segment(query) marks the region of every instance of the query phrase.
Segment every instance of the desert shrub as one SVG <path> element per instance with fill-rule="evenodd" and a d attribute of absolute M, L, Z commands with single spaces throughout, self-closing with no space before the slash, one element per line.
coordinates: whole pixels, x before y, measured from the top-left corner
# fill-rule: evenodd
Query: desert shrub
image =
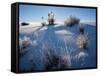
<path fill-rule="evenodd" d="M 41 22 L 42 26 L 46 26 L 47 25 L 46 22 L 42 22 L 42 24 Z"/>
<path fill-rule="evenodd" d="M 20 24 L 23 26 L 29 25 L 29 23 L 23 22 Z"/>
<path fill-rule="evenodd" d="M 54 53 L 51 52 L 56 50 L 52 48 L 49 47 L 51 46 L 44 46 L 47 48 L 43 50 L 46 52 L 44 53 L 46 61 L 45 59 L 45 70 L 57 70 L 66 69 L 70 67 L 68 58 L 67 57 L 69 56 L 65 55 L 63 56 L 57 55 Z"/>
<path fill-rule="evenodd" d="M 83 31 L 82 34 L 81 32 L 77 39 L 77 43 L 79 48 L 86 49 L 87 49 L 88 45 L 89 40 L 88 42 L 88 36 L 84 34 L 83 35 Z"/>
<path fill-rule="evenodd" d="M 80 19 L 74 16 L 70 16 L 67 18 L 66 19 L 64 22 L 64 24 L 68 26 L 72 26 L 76 24 L 79 24 L 80 20 Z"/>
<path fill-rule="evenodd" d="M 24 49 L 27 48 L 31 43 L 32 45 L 32 42 L 29 37 L 26 37 L 26 35 L 23 39 L 19 39 L 19 45 L 20 51 L 19 51 L 21 54 L 25 52 Z"/>

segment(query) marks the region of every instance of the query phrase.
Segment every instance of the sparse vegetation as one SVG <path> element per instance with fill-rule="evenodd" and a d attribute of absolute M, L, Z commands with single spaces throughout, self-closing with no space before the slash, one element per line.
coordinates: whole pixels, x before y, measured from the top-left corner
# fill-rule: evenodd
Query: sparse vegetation
<path fill-rule="evenodd" d="M 63 57 L 65 56 L 59 57 L 61 56 L 52 55 L 50 56 L 46 55 L 49 62 L 45 64 L 47 65 L 45 66 L 46 70 L 54 70 L 67 69 L 70 67 L 68 63 L 67 56 Z"/>
<path fill-rule="evenodd" d="M 28 37 L 24 37 L 22 41 L 22 39 L 19 40 L 19 43 L 20 47 L 19 45 L 20 49 L 20 54 L 24 53 L 25 52 L 24 49 L 28 47 L 31 43 L 30 39 Z"/>
<path fill-rule="evenodd" d="M 23 22 L 20 24 L 23 26 L 29 25 L 29 23 Z"/>
<path fill-rule="evenodd" d="M 51 49 L 49 45 L 45 45 L 45 46 L 42 50 L 44 51 L 45 61 L 44 60 L 45 64 L 45 70 L 57 70 L 66 69 L 70 68 L 69 59 L 68 61 L 67 55 L 62 56 L 58 55 L 57 55 L 54 53 L 51 52 L 58 51 L 56 49 L 52 48 Z M 61 51 L 64 51 L 60 49 L 58 49 Z"/>
<path fill-rule="evenodd" d="M 79 47 L 79 48 L 86 49 L 88 46 L 88 38 L 86 34 L 84 32 L 84 28 L 82 27 L 81 26 L 78 38 L 77 43 Z"/>
<path fill-rule="evenodd" d="M 42 26 L 46 26 L 46 22 L 44 21 L 44 17 L 42 15 L 41 19 L 42 17 L 42 24 L 41 22 Z"/>
<path fill-rule="evenodd" d="M 70 16 L 67 18 L 66 19 L 64 22 L 65 25 L 70 26 L 70 27 L 76 25 L 74 24 L 79 24 L 80 20 L 80 19 L 74 16 Z"/>

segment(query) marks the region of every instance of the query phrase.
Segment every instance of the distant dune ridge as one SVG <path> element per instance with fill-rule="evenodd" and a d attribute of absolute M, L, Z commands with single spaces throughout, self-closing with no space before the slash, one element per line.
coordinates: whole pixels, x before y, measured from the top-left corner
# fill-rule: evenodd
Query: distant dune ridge
<path fill-rule="evenodd" d="M 96 26 L 96 22 L 92 21 L 90 22 L 81 22 L 81 23 L 90 25 L 95 26 Z"/>

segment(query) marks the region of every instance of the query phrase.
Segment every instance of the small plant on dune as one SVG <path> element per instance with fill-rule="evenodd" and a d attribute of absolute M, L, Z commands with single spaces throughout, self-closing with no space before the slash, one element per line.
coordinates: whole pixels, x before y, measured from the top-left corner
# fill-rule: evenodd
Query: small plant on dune
<path fill-rule="evenodd" d="M 20 49 L 19 47 L 20 51 L 19 50 L 20 54 L 26 53 L 25 52 L 25 50 L 24 49 L 28 47 L 32 42 L 33 41 L 29 40 L 31 39 L 25 36 L 23 39 L 19 39 L 19 45 Z"/>
<path fill-rule="evenodd" d="M 71 15 L 72 16 L 67 17 L 64 22 L 65 25 L 68 26 L 72 27 L 73 26 L 76 24 L 79 24 L 80 20 L 80 19 L 76 17 Z"/>
<path fill-rule="evenodd" d="M 29 23 L 23 22 L 21 24 L 22 26 L 26 26 L 30 24 Z"/>
<path fill-rule="evenodd" d="M 51 52 L 56 50 L 53 49 L 49 47 L 51 46 L 46 46 L 45 50 L 44 48 L 45 53 L 44 53 L 46 61 L 45 59 L 45 70 L 57 70 L 66 69 L 70 67 L 68 57 L 67 55 L 62 56 L 54 54 L 54 53 Z"/>
<path fill-rule="evenodd" d="M 89 41 L 88 39 L 88 35 L 85 33 L 84 32 L 84 28 L 82 27 L 80 27 L 80 30 L 79 35 L 77 41 L 77 45 L 78 43 L 79 48 L 86 49 L 87 49 Z"/>

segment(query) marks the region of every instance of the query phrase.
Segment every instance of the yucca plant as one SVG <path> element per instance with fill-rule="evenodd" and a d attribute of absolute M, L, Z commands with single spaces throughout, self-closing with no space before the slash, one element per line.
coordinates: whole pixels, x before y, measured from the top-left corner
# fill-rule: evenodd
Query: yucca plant
<path fill-rule="evenodd" d="M 86 49 L 88 46 L 88 38 L 87 34 L 84 33 L 84 28 L 82 26 L 80 29 L 79 37 L 78 35 L 77 43 L 79 48 Z"/>

